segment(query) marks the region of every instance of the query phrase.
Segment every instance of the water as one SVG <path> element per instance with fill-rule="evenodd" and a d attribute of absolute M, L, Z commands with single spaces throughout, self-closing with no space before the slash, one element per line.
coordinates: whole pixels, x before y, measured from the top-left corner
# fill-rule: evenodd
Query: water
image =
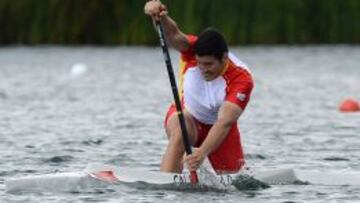
<path fill-rule="evenodd" d="M 214 201 L 229 202 L 360 202 L 360 186 L 280 185 L 263 190 L 247 191 L 230 190 L 226 192 L 206 191 L 191 192 L 187 191 L 144 189 L 126 186 L 90 188 L 71 193 L 41 193 L 9 194 L 4 192 L 4 179 L 31 174 L 41 174 L 59 171 L 74 171 L 83 170 L 88 163 L 100 162 L 149 170 L 157 170 L 167 142 L 162 128 L 164 116 L 172 97 L 161 52 L 159 48 L 133 47 L 120 48 L 74 47 L 6 47 L 0 49 L 0 192 L 1 202 L 204 202 Z M 360 171 L 360 114 L 342 114 L 337 111 L 337 106 L 344 97 L 352 96 L 360 100 L 360 46 L 274 47 L 235 47 L 233 51 L 251 67 L 256 83 L 251 102 L 239 122 L 248 165 L 255 168 L 268 169 L 292 167 L 307 170 L 332 171 Z M 70 70 L 74 64 L 87 65 L 82 71 Z M 172 51 L 173 62 L 178 61 L 178 55 Z"/>

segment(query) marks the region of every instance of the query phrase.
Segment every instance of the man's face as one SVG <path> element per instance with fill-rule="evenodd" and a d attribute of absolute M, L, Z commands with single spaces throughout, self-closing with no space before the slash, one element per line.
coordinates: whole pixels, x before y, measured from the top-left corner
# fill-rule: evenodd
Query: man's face
<path fill-rule="evenodd" d="M 206 81 L 210 81 L 214 79 L 220 75 L 222 71 L 225 64 L 225 56 L 221 59 L 223 60 L 219 60 L 213 56 L 198 56 L 196 55 L 197 64 L 203 76 Z"/>

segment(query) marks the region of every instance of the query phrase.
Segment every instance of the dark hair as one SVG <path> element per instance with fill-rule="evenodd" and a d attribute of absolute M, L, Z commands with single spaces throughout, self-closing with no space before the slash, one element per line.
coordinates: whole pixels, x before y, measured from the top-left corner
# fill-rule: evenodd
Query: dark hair
<path fill-rule="evenodd" d="M 224 54 L 228 52 L 228 48 L 225 40 L 222 34 L 219 33 L 219 32 L 212 28 L 208 28 L 203 31 L 202 31 L 198 37 L 198 39 L 196 42 L 194 50 L 195 54 L 199 56 L 213 56 L 219 60 L 219 62 L 222 58 Z"/>

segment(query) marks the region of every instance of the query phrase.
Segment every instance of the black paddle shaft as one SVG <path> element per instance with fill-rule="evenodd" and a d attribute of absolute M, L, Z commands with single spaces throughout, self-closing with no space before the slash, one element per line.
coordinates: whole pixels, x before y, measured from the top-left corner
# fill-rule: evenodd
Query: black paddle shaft
<path fill-rule="evenodd" d="M 174 99 L 177 111 L 179 121 L 182 133 L 182 136 L 186 153 L 188 155 L 192 153 L 185 121 L 179 96 L 178 90 L 174 73 L 167 44 L 164 33 L 163 28 L 160 22 L 157 22 L 156 25 L 160 40 L 160 43 L 165 61 L 171 86 Z"/>

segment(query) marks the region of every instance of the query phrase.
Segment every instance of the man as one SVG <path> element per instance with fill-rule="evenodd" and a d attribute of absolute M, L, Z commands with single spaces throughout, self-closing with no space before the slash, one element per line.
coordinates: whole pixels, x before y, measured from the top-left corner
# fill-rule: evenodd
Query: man
<path fill-rule="evenodd" d="M 183 160 L 187 163 L 189 171 L 193 171 L 199 168 L 204 159 L 208 157 L 213 167 L 217 173 L 233 173 L 239 171 L 245 162 L 240 139 L 240 135 L 237 125 L 237 121 L 248 103 L 253 86 L 253 82 L 252 77 L 246 65 L 229 52 L 227 45 L 222 35 L 216 31 L 211 29 L 204 30 L 199 36 L 186 35 L 178 28 L 176 23 L 168 16 L 166 6 L 162 4 L 159 0 L 153 0 L 146 3 L 144 9 L 145 14 L 151 16 L 154 21 L 160 21 L 163 26 L 168 43 L 181 53 L 180 82 L 180 94 L 183 106 L 185 120 L 191 144 L 196 148 L 192 154 L 187 156 L 183 159 L 184 153 L 184 149 L 179 122 L 175 106 L 171 105 L 165 120 L 165 128 L 169 141 L 167 148 L 162 160 L 161 167 L 161 171 L 174 172 L 180 173 L 183 168 Z"/>

